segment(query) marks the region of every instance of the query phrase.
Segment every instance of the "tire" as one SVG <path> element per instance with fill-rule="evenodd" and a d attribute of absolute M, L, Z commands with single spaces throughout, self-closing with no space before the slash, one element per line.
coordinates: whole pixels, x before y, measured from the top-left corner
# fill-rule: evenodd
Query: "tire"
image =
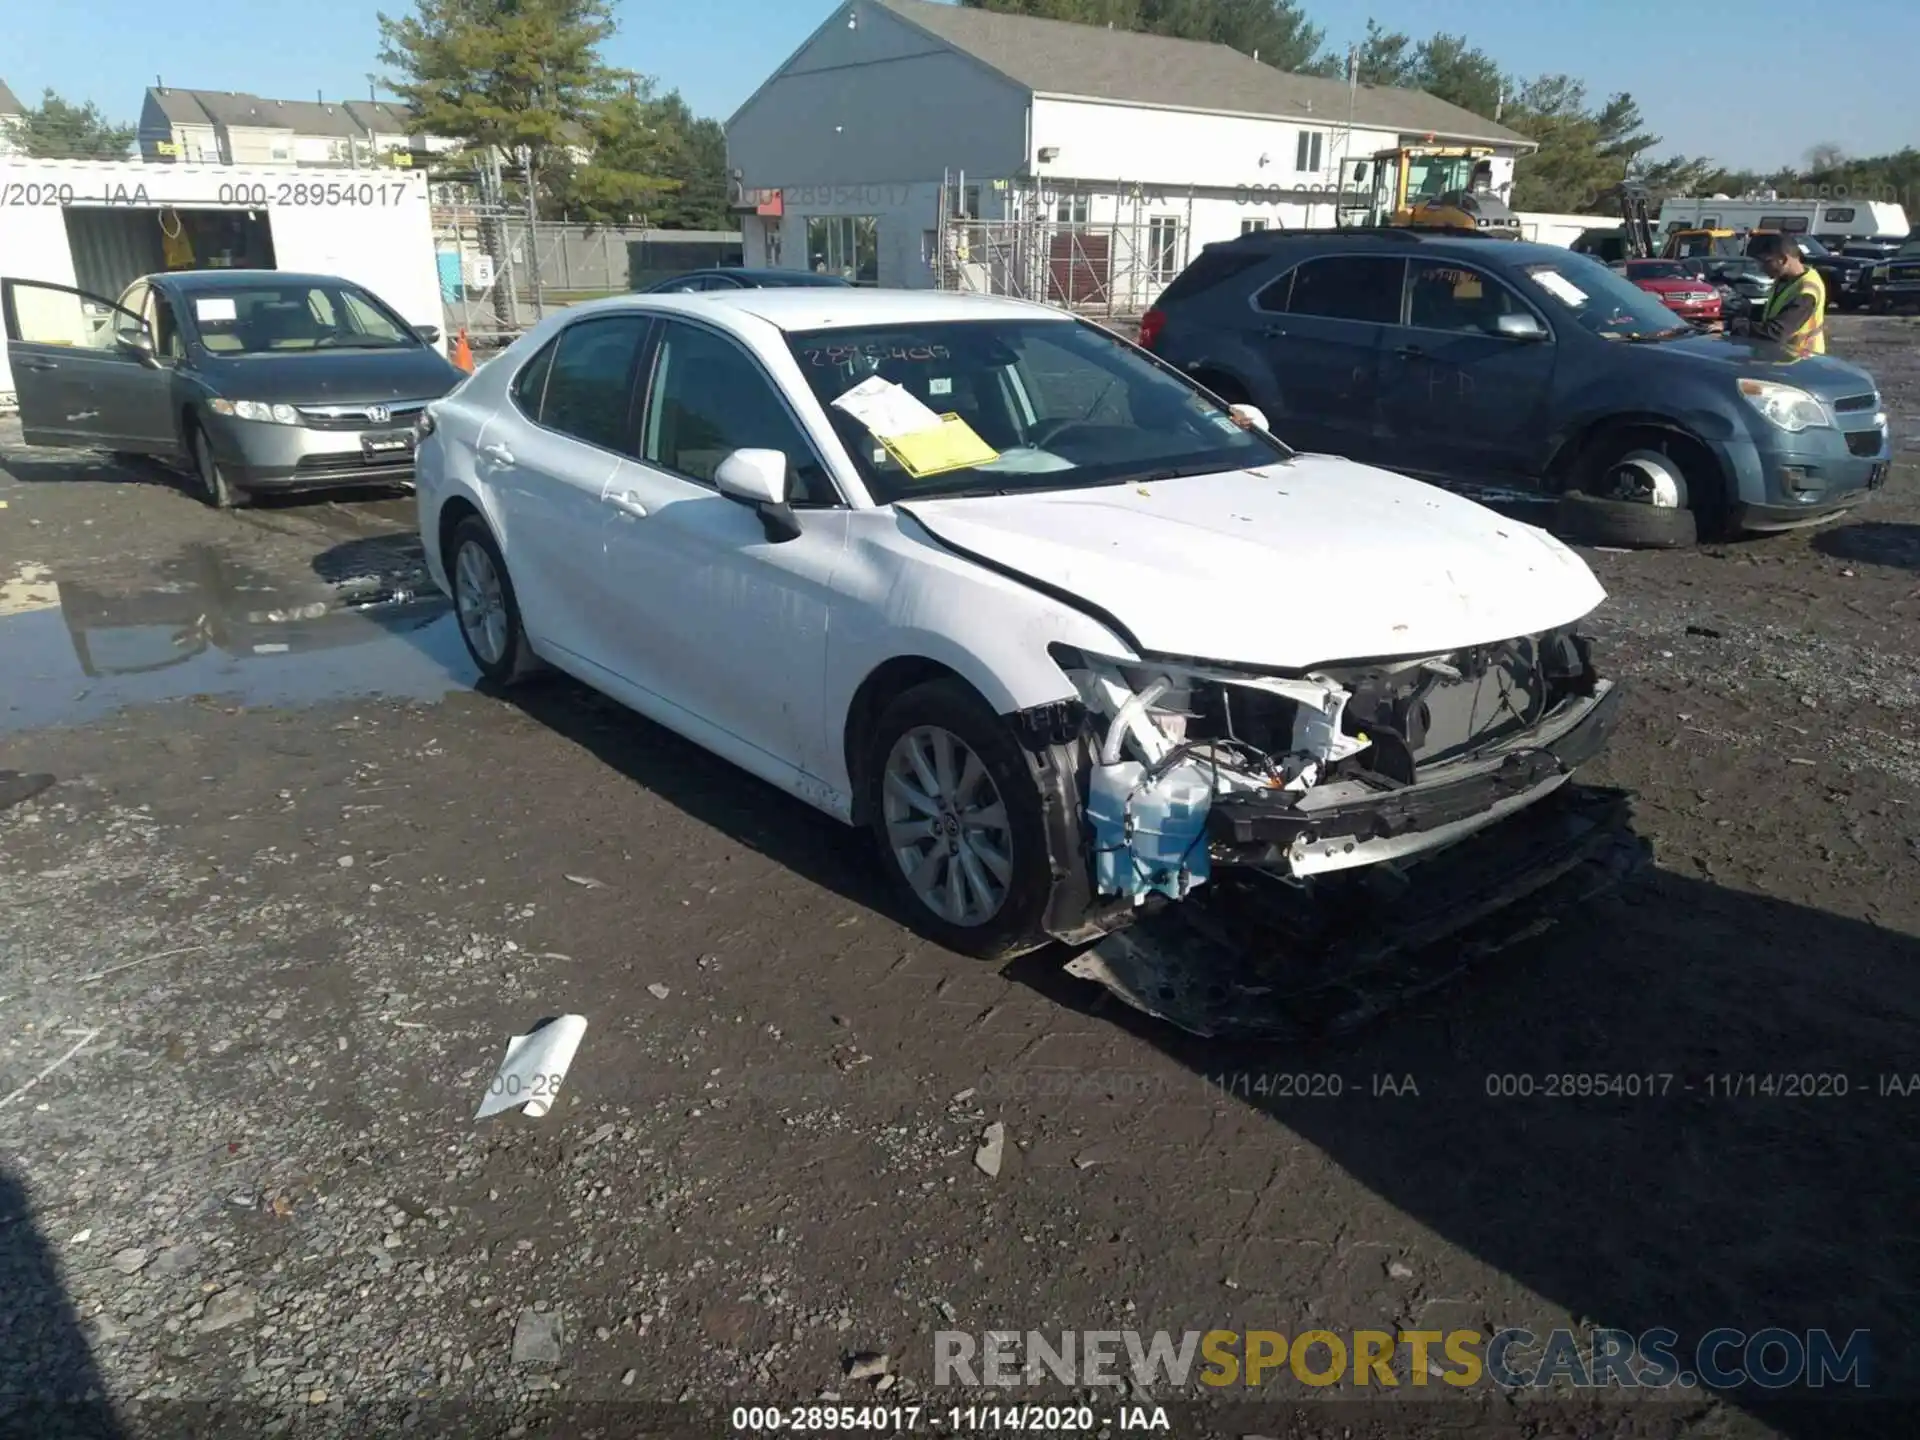
<path fill-rule="evenodd" d="M 1048 943 L 1041 924 L 1053 884 L 1041 800 L 1028 760 L 1006 723 L 963 681 L 942 679 L 921 684 L 892 699 L 872 731 L 863 766 L 866 807 L 886 881 L 915 929 L 953 951 L 983 959 L 999 961 Z M 992 815 L 996 798 L 1005 825 L 969 829 L 964 823 L 967 813 Z M 950 745 L 946 777 L 956 782 L 939 795 L 940 763 L 935 746 Z"/>
<path fill-rule="evenodd" d="M 1709 459 L 1689 459 L 1688 450 L 1696 444 L 1659 430 L 1624 428 L 1602 436 L 1579 462 L 1558 513 L 1557 522 L 1566 527 L 1566 537 L 1590 544 L 1669 549 L 1690 547 L 1703 538 L 1725 538 L 1728 500 L 1723 480 Z"/>
<path fill-rule="evenodd" d="M 246 505 L 249 499 L 245 491 L 233 485 L 212 453 L 210 443 L 203 428 L 197 422 L 189 422 L 189 444 L 195 477 L 198 481 L 202 498 L 215 509 L 228 510 Z"/>
<path fill-rule="evenodd" d="M 1638 549 L 1682 549 L 1694 546 L 1699 538 L 1695 513 L 1689 508 L 1661 507 L 1634 501 L 1609 500 L 1574 491 L 1562 497 L 1555 510 L 1554 532 L 1570 543 Z"/>
<path fill-rule="evenodd" d="M 478 515 L 469 515 L 455 527 L 443 560 L 453 597 L 456 620 L 470 657 L 488 682 L 502 688 L 518 684 L 543 668 L 528 643 L 510 576 L 490 530 Z"/>

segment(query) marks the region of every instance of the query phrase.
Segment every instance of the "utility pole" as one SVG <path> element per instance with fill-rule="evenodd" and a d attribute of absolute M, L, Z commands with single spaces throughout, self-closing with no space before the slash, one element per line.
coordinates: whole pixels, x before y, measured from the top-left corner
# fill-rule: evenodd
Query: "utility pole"
<path fill-rule="evenodd" d="M 498 148 L 488 143 L 481 173 L 483 213 L 488 217 L 484 233 L 491 233 L 489 247 L 498 255 L 499 265 L 495 280 L 495 308 L 504 333 L 511 336 L 519 329 L 519 322 L 511 239 L 506 227 L 504 197 Z"/>
<path fill-rule="evenodd" d="M 521 145 L 520 156 L 526 187 L 527 261 L 530 292 L 536 314 L 536 321 L 544 318 L 538 250 L 538 210 L 536 176 L 531 145 Z"/>

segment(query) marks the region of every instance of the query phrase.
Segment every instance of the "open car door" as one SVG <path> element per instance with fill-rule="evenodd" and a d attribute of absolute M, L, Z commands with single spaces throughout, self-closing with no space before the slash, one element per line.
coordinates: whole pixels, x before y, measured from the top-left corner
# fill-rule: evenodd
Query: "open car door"
<path fill-rule="evenodd" d="M 17 279 L 0 279 L 0 311 L 25 443 L 36 446 L 85 446 L 144 453 L 163 452 L 178 448 L 171 401 L 172 371 L 156 358 L 153 335 L 144 320 L 107 299 L 67 287 Z"/>

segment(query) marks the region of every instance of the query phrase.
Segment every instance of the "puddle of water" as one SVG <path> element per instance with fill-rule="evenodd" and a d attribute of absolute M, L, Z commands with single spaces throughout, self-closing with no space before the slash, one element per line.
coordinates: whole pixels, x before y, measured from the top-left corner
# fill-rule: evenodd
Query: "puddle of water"
<path fill-rule="evenodd" d="M 369 595 L 363 576 L 355 596 L 310 578 L 290 584 L 261 576 L 216 552 L 196 549 L 129 584 L 84 577 L 32 578 L 35 603 L 0 610 L 0 733 L 86 723 L 120 710 L 205 695 L 248 706 L 301 706 L 362 696 L 433 700 L 472 686 L 478 678 L 447 602 L 421 575 L 385 585 Z"/>

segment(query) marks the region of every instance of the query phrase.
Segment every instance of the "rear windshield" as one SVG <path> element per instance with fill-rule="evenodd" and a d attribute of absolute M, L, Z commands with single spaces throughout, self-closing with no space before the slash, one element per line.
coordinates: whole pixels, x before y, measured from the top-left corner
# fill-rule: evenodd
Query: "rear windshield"
<path fill-rule="evenodd" d="M 340 280 L 315 283 L 290 283 L 192 291 L 187 302 L 200 340 L 208 351 L 223 355 L 245 355 L 342 349 L 390 349 L 414 346 L 420 342 L 397 316 L 367 291 Z"/>
<path fill-rule="evenodd" d="M 1157 303 L 1158 308 L 1180 303 L 1222 284 L 1236 276 L 1266 263 L 1273 258 L 1272 250 L 1229 244 L 1207 245 L 1161 294 Z"/>

